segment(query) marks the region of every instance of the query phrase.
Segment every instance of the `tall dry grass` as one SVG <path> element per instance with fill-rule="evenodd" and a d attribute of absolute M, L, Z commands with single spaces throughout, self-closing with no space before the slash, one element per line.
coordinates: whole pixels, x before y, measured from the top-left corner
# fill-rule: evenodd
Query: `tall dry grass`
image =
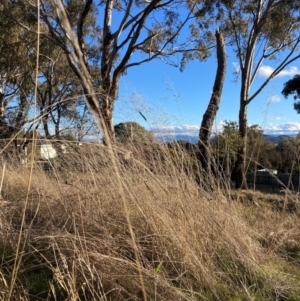
<path fill-rule="evenodd" d="M 30 171 L 15 160 L 7 160 L 3 178 L 0 218 L 0 300 L 167 300 L 300 300 L 300 248 L 299 211 L 283 212 L 277 208 L 273 196 L 245 193 L 237 196 L 229 190 L 224 178 L 219 180 L 213 193 L 205 193 L 206 178 L 197 168 L 193 158 L 180 147 L 171 149 L 166 146 L 147 146 L 119 145 L 112 147 L 118 167 L 118 175 L 114 171 L 108 150 L 102 145 L 85 144 L 81 146 L 69 145 L 68 154 L 60 154 L 58 159 L 43 166 L 36 164 L 31 174 L 32 179 L 27 202 L 25 207 Z M 116 177 L 120 179 L 123 189 L 118 188 Z M 126 199 L 126 209 L 121 199 Z M 18 253 L 15 248 L 20 240 Z"/>

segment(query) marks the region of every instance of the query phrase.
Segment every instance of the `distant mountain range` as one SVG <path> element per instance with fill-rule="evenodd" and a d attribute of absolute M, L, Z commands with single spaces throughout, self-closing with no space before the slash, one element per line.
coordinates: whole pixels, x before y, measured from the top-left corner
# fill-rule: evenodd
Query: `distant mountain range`
<path fill-rule="evenodd" d="M 158 134 L 160 135 L 156 135 L 158 142 L 165 142 L 182 141 L 186 141 L 190 142 L 194 144 L 198 143 L 198 136 L 194 136 L 181 134 L 175 135 L 170 135 Z M 265 140 L 269 141 L 274 144 L 278 144 L 281 140 L 288 138 L 292 138 L 296 136 L 294 135 L 263 135 Z"/>
<path fill-rule="evenodd" d="M 157 141 L 160 143 L 166 142 L 181 141 L 187 141 L 191 143 L 196 144 L 198 143 L 198 136 L 199 135 L 194 132 L 193 134 L 179 134 L 157 133 L 153 133 L 156 137 Z M 266 135 L 263 135 L 265 140 L 269 141 L 274 144 L 278 144 L 281 140 L 288 138 L 293 138 L 297 136 L 295 135 L 270 135 L 264 134 Z M 98 137 L 94 136 L 86 136 L 88 137 L 84 137 L 83 142 L 99 142 L 102 140 Z"/>
<path fill-rule="evenodd" d="M 263 135 L 265 140 L 269 141 L 274 144 L 278 144 L 281 140 L 289 138 L 294 138 L 297 136 L 295 135 Z"/>

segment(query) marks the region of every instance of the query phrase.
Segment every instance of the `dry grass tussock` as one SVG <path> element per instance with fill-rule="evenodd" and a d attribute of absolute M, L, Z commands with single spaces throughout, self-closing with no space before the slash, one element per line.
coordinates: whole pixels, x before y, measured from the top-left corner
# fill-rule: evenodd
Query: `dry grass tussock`
<path fill-rule="evenodd" d="M 47 170 L 36 164 L 32 172 L 32 180 L 29 188 L 30 171 L 16 162 L 7 163 L 3 176 L 2 197 L 0 215 L 0 300 L 162 300 L 300 300 L 300 252 L 299 211 L 282 212 L 261 196 L 254 202 L 239 202 L 222 188 L 209 196 L 199 185 L 199 181 L 195 180 L 195 169 L 184 153 L 176 153 L 163 146 L 136 147 L 132 146 L 115 146 L 114 151 L 119 173 L 114 171 L 108 151 L 103 145 L 87 145 L 69 147 L 69 153 L 48 164 Z M 133 232 L 135 241 L 133 245 L 130 228 Z M 119 177 L 122 188 L 118 184 L 117 177 Z M 244 195 L 244 199 L 251 199 Z"/>

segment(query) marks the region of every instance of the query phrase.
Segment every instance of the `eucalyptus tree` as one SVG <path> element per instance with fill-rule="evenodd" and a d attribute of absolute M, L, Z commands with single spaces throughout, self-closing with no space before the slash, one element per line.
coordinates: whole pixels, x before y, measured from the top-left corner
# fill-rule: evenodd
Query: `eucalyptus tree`
<path fill-rule="evenodd" d="M 66 133 L 73 133 L 77 132 L 77 138 L 82 139 L 82 136 L 87 135 L 94 126 L 93 119 L 86 107 L 80 82 L 70 67 L 67 59 L 61 48 L 51 42 L 44 36 L 40 42 L 40 51 L 39 76 L 37 86 L 36 104 L 40 118 L 40 122 L 46 138 L 53 138 L 60 139 L 65 137 Z M 96 69 L 92 71 L 95 74 L 100 71 Z"/>
<path fill-rule="evenodd" d="M 221 132 L 215 133 L 214 137 L 212 141 L 212 146 L 213 152 L 218 161 L 221 165 L 226 175 L 231 174 L 233 165 L 236 160 L 237 153 L 237 149 L 240 142 L 240 139 L 238 131 L 238 123 L 234 121 L 229 121 L 225 120 L 223 126 L 223 131 Z"/>
<path fill-rule="evenodd" d="M 212 172 L 211 168 L 212 160 L 212 152 L 210 142 L 213 124 L 219 108 L 225 77 L 227 64 L 226 63 L 226 54 L 223 34 L 217 29 L 215 34 L 216 38 L 217 48 L 217 59 L 218 65 L 215 80 L 211 97 L 208 105 L 203 117 L 199 133 L 199 140 L 198 144 L 200 152 L 200 161 L 203 168 L 207 175 L 211 180 Z"/>
<path fill-rule="evenodd" d="M 255 172 L 258 167 L 267 168 L 277 168 L 278 159 L 278 155 L 274 144 L 264 139 L 262 128 L 257 125 L 247 126 L 247 139 L 246 168 L 247 172 Z M 218 159 L 224 170 L 226 175 L 231 175 L 232 180 L 236 182 L 237 180 L 234 171 L 234 166 L 237 158 L 239 146 L 241 142 L 241 138 L 239 134 L 239 126 L 237 122 L 233 121 L 225 121 L 223 127 L 223 132 L 215 134 L 212 145 L 213 151 L 215 155 Z"/>
<path fill-rule="evenodd" d="M 298 50 L 300 39 L 300 4 L 298 1 L 286 0 L 216 0 L 215 20 L 220 23 L 220 28 L 225 34 L 227 44 L 231 46 L 237 58 L 238 64 L 237 72 L 240 80 L 239 115 L 239 127 L 240 143 L 237 154 L 237 158 L 235 166 L 235 172 L 238 188 L 247 188 L 245 173 L 246 167 L 247 123 L 247 107 L 253 101 L 272 79 L 282 71 L 286 67 L 300 57 Z M 251 88 L 263 63 L 271 61 L 275 67 L 264 81 L 259 86 L 256 90 L 252 90 Z"/>
<path fill-rule="evenodd" d="M 16 133 L 29 121 L 30 126 L 41 123 L 47 139 L 53 136 L 60 139 L 60 132 L 70 130 L 80 132 L 80 138 L 94 128 L 94 123 L 86 107 L 80 82 L 70 67 L 66 55 L 62 49 L 42 34 L 39 41 L 39 55 L 37 52 L 37 15 L 30 2 L 0 1 L 1 16 L 0 23 L 0 47 L 1 53 L 0 66 L 1 91 L 0 96 L 1 119 L 6 127 L 13 128 Z M 36 100 L 37 116 L 32 120 L 33 105 L 35 81 L 36 63 L 37 55 L 39 56 L 37 91 Z M 98 55 L 89 47 L 89 58 L 94 58 Z M 91 66 L 91 74 L 99 74 L 99 68 Z M 44 33 L 46 28 L 44 23 L 41 23 L 41 28 Z M 95 19 L 90 18 L 86 24 L 90 25 Z M 71 9 L 75 15 L 76 6 Z M 11 130 L 8 134 L 12 134 Z"/>
<path fill-rule="evenodd" d="M 30 91 L 31 87 L 30 83 L 32 74 L 34 71 L 30 64 L 30 57 L 32 53 L 30 46 L 36 37 L 13 21 L 9 15 L 13 14 L 29 27 L 35 22 L 30 16 L 25 16 L 23 4 L 16 5 L 12 2 L 8 2 L 5 7 L 9 9 L 9 14 L 1 2 L 0 9 L 1 14 L 0 23 L 0 51 L 1 55 L 0 60 L 0 91 L 0 120 L 2 133 L 5 132 L 5 128 L 13 127 L 17 132 L 21 128 L 25 121 L 29 108 L 27 96 Z"/>
<path fill-rule="evenodd" d="M 282 93 L 286 98 L 291 95 L 293 95 L 294 99 L 294 109 L 296 110 L 299 115 L 300 113 L 300 74 L 296 75 L 291 79 L 284 84 L 284 89 L 283 87 Z"/>
<path fill-rule="evenodd" d="M 61 132 L 69 130 L 75 120 L 79 121 L 84 103 L 82 103 L 81 88 L 80 82 L 71 69 L 65 56 L 62 52 L 62 49 L 44 39 L 44 43 L 40 46 L 42 59 L 39 68 L 39 81 L 37 87 L 37 101 L 36 103 L 41 117 L 41 121 L 45 137 L 49 139 L 54 136 L 57 140 L 61 138 Z M 76 124 L 74 128 L 78 128 Z"/>
<path fill-rule="evenodd" d="M 77 0 L 64 1 L 60 0 L 45 1 L 40 0 L 40 10 L 42 21 L 47 27 L 49 31 L 41 33 L 47 36 L 63 50 L 73 71 L 80 80 L 86 98 L 87 106 L 101 125 L 105 137 L 114 142 L 113 110 L 115 102 L 118 95 L 120 78 L 131 68 L 151 61 L 155 59 L 160 59 L 167 64 L 176 65 L 177 60 L 172 58 L 185 50 L 186 57 L 190 50 L 196 52 L 198 57 L 206 57 L 207 53 L 206 49 L 201 47 L 201 41 L 192 32 L 183 38 L 180 34 L 182 28 L 191 24 L 193 16 L 186 6 L 186 2 L 182 0 L 167 0 L 139 1 L 133 0 L 123 1 L 109 0 L 96 3 L 92 0 L 81 1 Z M 100 69 L 100 77 L 94 77 L 91 71 L 91 67 L 97 65 Z M 98 58 L 90 59 L 88 49 L 98 54 Z M 99 22 L 95 22 L 92 26 L 87 22 L 95 15 L 94 22 L 98 17 Z M 37 9 L 33 1 L 25 0 L 33 9 Z"/>
<path fill-rule="evenodd" d="M 276 147 L 279 154 L 278 167 L 279 171 L 285 173 L 299 173 L 300 171 L 300 139 L 297 137 L 293 138 L 287 138 L 280 141 Z"/>

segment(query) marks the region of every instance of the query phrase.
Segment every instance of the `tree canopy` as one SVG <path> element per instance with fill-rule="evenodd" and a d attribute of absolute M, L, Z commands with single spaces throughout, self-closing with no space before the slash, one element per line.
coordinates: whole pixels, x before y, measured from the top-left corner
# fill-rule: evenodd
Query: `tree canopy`
<path fill-rule="evenodd" d="M 280 167 L 278 158 L 279 154 L 276 150 L 276 146 L 270 142 L 264 139 L 263 133 L 263 129 L 257 125 L 247 126 L 248 137 L 247 135 L 247 147 L 246 162 L 247 172 L 253 172 L 260 168 L 270 168 L 279 169 Z M 238 148 L 240 144 L 240 138 L 239 134 L 238 123 L 234 121 L 225 121 L 223 127 L 223 132 L 216 134 L 213 140 L 213 150 L 216 156 L 219 160 L 227 174 L 233 173 L 234 166 L 237 158 Z"/>
<path fill-rule="evenodd" d="M 294 109 L 298 112 L 296 113 L 300 114 L 300 75 L 295 75 L 294 78 L 288 81 L 284 84 L 284 89 L 283 87 L 282 93 L 286 98 L 291 95 L 293 96 L 294 100 Z"/>

